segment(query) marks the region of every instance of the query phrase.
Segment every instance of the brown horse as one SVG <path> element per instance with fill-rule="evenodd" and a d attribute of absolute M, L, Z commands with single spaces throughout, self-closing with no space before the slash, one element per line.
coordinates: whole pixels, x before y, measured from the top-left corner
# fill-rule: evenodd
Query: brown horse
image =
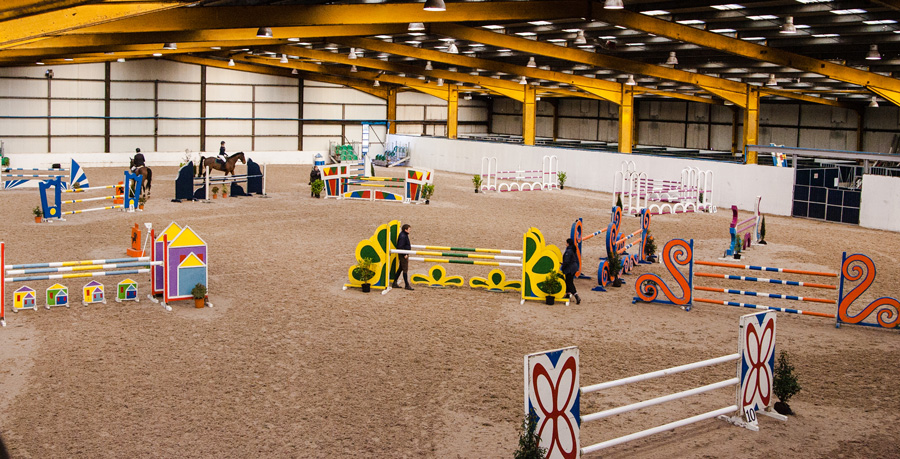
<path fill-rule="evenodd" d="M 147 198 L 150 196 L 150 191 L 152 184 L 152 170 L 148 167 L 144 165 L 134 168 L 134 158 L 130 158 L 130 163 L 129 170 L 133 169 L 133 173 L 142 176 L 142 190 L 141 195 Z"/>
<path fill-rule="evenodd" d="M 234 175 L 235 165 L 239 159 L 241 163 L 246 164 L 245 156 L 243 152 L 239 152 L 229 156 L 224 165 L 216 160 L 218 159 L 214 157 L 200 157 L 199 165 L 198 178 L 205 175 L 206 166 L 213 170 L 223 171 L 227 177 L 228 174 Z"/>

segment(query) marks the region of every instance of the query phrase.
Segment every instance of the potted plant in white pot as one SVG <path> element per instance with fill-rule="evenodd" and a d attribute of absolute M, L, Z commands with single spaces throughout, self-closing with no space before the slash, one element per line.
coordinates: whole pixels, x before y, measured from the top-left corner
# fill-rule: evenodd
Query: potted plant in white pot
<path fill-rule="evenodd" d="M 561 190 L 564 189 L 564 185 L 567 179 L 567 173 L 563 171 L 558 171 L 557 175 L 559 186 Z"/>

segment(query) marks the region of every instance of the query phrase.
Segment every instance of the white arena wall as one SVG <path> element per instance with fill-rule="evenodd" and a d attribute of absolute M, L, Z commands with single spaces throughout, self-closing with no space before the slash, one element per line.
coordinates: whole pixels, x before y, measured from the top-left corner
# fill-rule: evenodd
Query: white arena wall
<path fill-rule="evenodd" d="M 686 159 L 522 145 L 427 137 L 391 135 L 389 140 L 409 144 L 412 156 L 411 166 L 475 175 L 480 173 L 482 157 L 497 156 L 499 170 L 515 170 L 540 168 L 543 156 L 556 155 L 559 160 L 559 170 L 567 173 L 567 185 L 572 187 L 612 193 L 615 171 L 620 170 L 623 161 L 634 161 L 637 169 L 648 173 L 649 177 L 678 180 L 682 169 L 687 166 L 714 171 L 714 203 L 721 211 L 728 212 L 732 204 L 743 210 L 753 210 L 756 196 L 762 196 L 762 213 L 784 216 L 791 216 L 794 176 L 794 169 Z M 895 210 L 900 199 L 900 178 L 865 175 L 864 180 L 860 226 L 900 232 L 900 217 Z"/>

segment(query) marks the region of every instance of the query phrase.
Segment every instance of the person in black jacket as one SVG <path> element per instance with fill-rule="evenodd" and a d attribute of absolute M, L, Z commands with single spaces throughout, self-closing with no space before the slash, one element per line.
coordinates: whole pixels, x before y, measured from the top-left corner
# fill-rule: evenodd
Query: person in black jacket
<path fill-rule="evenodd" d="M 570 238 L 566 240 L 567 246 L 563 256 L 561 267 L 561 270 L 565 277 L 566 289 L 566 295 L 570 298 L 574 297 L 577 305 L 581 301 L 574 284 L 574 277 L 578 270 L 578 259 L 573 239 Z"/>
<path fill-rule="evenodd" d="M 408 264 L 409 254 L 399 254 L 399 264 L 397 272 L 392 276 L 393 280 L 391 287 L 394 288 L 399 288 L 398 282 L 400 273 L 402 271 L 406 290 L 414 290 L 411 286 L 408 279 Z M 396 244 L 396 248 L 402 250 L 411 250 L 411 246 L 409 236 L 410 224 L 403 224 Z"/>
<path fill-rule="evenodd" d="M 133 172 L 140 167 L 145 166 L 145 160 L 144 156 L 141 152 L 141 148 L 136 148 L 136 152 L 132 160 L 131 171 Z"/>

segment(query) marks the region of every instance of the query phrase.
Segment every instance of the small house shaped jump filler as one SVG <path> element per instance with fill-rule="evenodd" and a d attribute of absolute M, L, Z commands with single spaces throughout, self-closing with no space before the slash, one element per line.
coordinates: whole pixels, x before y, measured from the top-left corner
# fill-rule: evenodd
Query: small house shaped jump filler
<path fill-rule="evenodd" d="M 60 284 L 54 284 L 46 290 L 46 308 L 49 309 L 52 307 L 69 307 L 68 294 L 68 288 Z"/>
<path fill-rule="evenodd" d="M 23 286 L 14 292 L 13 312 L 17 312 L 19 310 L 26 309 L 37 310 L 36 301 L 36 291 L 28 286 Z"/>
<path fill-rule="evenodd" d="M 96 280 L 92 280 L 83 287 L 83 299 L 82 304 L 86 305 L 98 303 L 106 304 L 104 285 Z"/>
<path fill-rule="evenodd" d="M 116 300 L 117 302 L 128 301 L 139 301 L 138 292 L 138 286 L 137 282 L 129 278 L 118 283 Z"/>
<path fill-rule="evenodd" d="M 154 266 L 151 270 L 152 295 L 162 295 L 165 303 L 182 300 L 189 300 L 193 298 L 191 291 L 194 286 L 199 283 L 208 288 L 208 269 L 207 244 L 189 226 L 181 227 L 172 222 L 153 242 L 151 260 L 156 261 L 163 261 L 165 266 Z M 170 309 L 167 303 L 166 309 Z"/>

